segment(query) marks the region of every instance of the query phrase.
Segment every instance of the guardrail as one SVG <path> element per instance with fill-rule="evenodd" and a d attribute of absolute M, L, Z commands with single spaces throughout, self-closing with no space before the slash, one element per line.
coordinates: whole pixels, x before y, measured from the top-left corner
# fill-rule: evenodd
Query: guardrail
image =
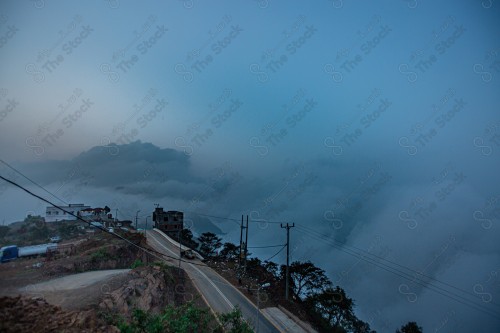
<path fill-rule="evenodd" d="M 168 241 L 176 247 L 179 248 L 180 246 L 181 250 L 185 250 L 184 251 L 188 250 L 192 251 L 196 257 L 200 260 L 204 260 L 204 257 L 196 251 L 190 248 L 179 243 L 168 236 L 163 232 L 160 230 L 156 228 L 153 228 L 153 231 L 155 231 L 165 238 Z"/>

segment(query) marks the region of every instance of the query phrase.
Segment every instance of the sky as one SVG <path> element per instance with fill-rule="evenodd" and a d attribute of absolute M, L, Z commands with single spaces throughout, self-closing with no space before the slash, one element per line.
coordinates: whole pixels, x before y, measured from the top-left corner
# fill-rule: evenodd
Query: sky
<path fill-rule="evenodd" d="M 497 332 L 500 328 L 499 166 L 500 158 L 500 4 L 496 1 L 284 1 L 272 0 L 220 1 L 180 0 L 137 2 L 118 0 L 85 2 L 37 0 L 31 1 L 1 1 L 0 10 L 0 157 L 59 197 L 55 199 L 1 163 L 0 174 L 56 201 L 108 206 L 130 220 L 139 209 L 142 222 L 157 203 L 167 209 L 185 211 L 186 221 L 197 234 L 211 229 L 235 244 L 239 239 L 239 222 L 242 214 L 250 216 L 249 246 L 284 244 L 286 233 L 276 222 L 295 223 L 291 231 L 291 260 L 311 260 L 320 267 L 357 302 L 356 314 L 380 332 L 391 332 L 411 319 L 416 321 L 428 332 Z M 5 183 L 0 184 L 0 218 L 4 224 L 23 219 L 27 214 L 44 214 L 46 205 Z M 254 249 L 253 253 L 264 259 L 274 255 L 277 249 Z M 371 260 L 352 254 L 354 249 L 362 250 Z M 283 252 L 272 259 L 284 264 Z"/>

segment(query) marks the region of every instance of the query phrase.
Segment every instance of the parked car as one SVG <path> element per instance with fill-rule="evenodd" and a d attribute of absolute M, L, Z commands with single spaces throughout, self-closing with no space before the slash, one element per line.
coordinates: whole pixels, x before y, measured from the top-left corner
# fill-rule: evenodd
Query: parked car
<path fill-rule="evenodd" d="M 195 257 L 194 253 L 192 252 L 194 251 L 188 250 L 184 250 L 186 251 L 181 251 L 181 256 L 186 257 L 188 259 L 194 259 Z"/>
<path fill-rule="evenodd" d="M 50 242 L 55 243 L 57 243 L 61 241 L 61 237 L 59 236 L 52 236 L 54 237 L 50 237 Z"/>

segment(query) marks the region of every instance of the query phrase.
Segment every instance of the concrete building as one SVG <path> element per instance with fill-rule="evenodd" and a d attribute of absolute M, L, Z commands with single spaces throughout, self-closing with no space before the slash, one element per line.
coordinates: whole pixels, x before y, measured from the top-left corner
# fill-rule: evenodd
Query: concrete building
<path fill-rule="evenodd" d="M 50 206 L 46 208 L 46 212 L 45 221 L 48 222 L 53 222 L 65 220 L 76 220 L 76 217 L 58 208 Z M 67 206 L 59 206 L 63 209 L 75 215 L 77 215 L 83 210 L 90 208 L 90 206 L 86 206 L 83 204 L 70 204 Z"/>
<path fill-rule="evenodd" d="M 173 233 L 177 234 L 181 230 L 183 229 L 183 212 L 177 211 L 164 211 L 162 207 L 157 207 L 153 213 L 153 219 L 155 227 L 163 232 L 172 234 Z"/>
<path fill-rule="evenodd" d="M 99 221 L 107 220 L 112 218 L 111 214 L 104 208 L 96 207 L 98 208 L 92 208 L 88 208 L 82 209 L 79 216 L 86 220 Z"/>

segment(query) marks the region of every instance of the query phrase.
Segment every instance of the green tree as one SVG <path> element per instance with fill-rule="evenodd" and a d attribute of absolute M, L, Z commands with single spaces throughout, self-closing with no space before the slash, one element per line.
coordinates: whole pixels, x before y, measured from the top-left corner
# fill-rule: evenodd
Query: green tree
<path fill-rule="evenodd" d="M 122 333 L 137 333 L 141 332 L 154 333 L 159 333 L 164 332 L 164 327 L 161 316 L 152 315 L 140 309 L 133 309 L 132 319 L 130 323 L 126 323 L 125 321 L 118 323 L 118 327 Z"/>
<path fill-rule="evenodd" d="M 239 246 L 229 242 L 225 242 L 222 249 L 220 252 L 220 255 L 222 259 L 229 260 L 234 260 L 238 259 L 240 249 Z"/>
<path fill-rule="evenodd" d="M 220 314 L 218 317 L 223 326 L 224 332 L 235 333 L 252 333 L 254 332 L 248 323 L 243 319 L 241 311 L 237 305 L 231 312 L 224 314 Z"/>
<path fill-rule="evenodd" d="M 199 240 L 201 244 L 201 248 L 200 249 L 203 254 L 208 257 L 213 257 L 217 254 L 217 250 L 222 246 L 222 239 L 218 237 L 213 233 L 209 232 L 205 232 L 197 239 Z"/>
<path fill-rule="evenodd" d="M 278 268 L 279 268 L 278 264 L 275 263 L 271 261 L 264 261 L 262 266 L 266 271 L 268 274 L 268 276 L 273 277 L 271 278 L 275 279 L 279 278 Z"/>
<path fill-rule="evenodd" d="M 290 265 L 290 286 L 295 296 L 301 300 L 310 295 L 318 291 L 331 287 L 331 283 L 326 275 L 324 270 L 315 266 L 311 261 L 304 262 L 296 261 Z M 282 282 L 286 280 L 286 266 L 282 265 L 280 270 Z"/>
<path fill-rule="evenodd" d="M 193 239 L 193 235 L 190 229 L 187 229 L 185 228 L 181 230 L 181 240 L 188 242 L 191 242 Z"/>
<path fill-rule="evenodd" d="M 354 303 L 352 299 L 348 297 L 343 289 L 337 286 L 334 290 L 333 288 L 328 288 L 319 293 L 314 294 L 307 298 L 306 302 L 314 312 L 321 315 L 334 329 L 341 327 L 345 329 L 351 328 L 355 317 L 353 310 Z"/>
<path fill-rule="evenodd" d="M 24 222 L 31 223 L 44 222 L 45 220 L 42 216 L 38 215 L 34 215 L 28 214 L 26 218 L 25 217 Z"/>
<path fill-rule="evenodd" d="M 185 228 L 181 230 L 181 234 L 180 235 L 181 239 L 180 241 L 182 244 L 187 246 L 193 249 L 196 249 L 198 245 L 198 243 L 193 239 L 193 235 L 190 229 L 187 229 Z"/>
<path fill-rule="evenodd" d="M 310 295 L 305 301 L 306 308 L 309 314 L 314 320 L 320 331 L 329 332 L 369 333 L 377 333 L 371 329 L 369 324 L 357 318 L 354 313 L 354 301 L 348 297 L 342 288 L 338 286 L 334 288 L 329 287 L 321 292 Z"/>
<path fill-rule="evenodd" d="M 171 333 L 188 333 L 209 332 L 218 333 L 222 332 L 239 333 L 254 333 L 249 325 L 243 318 L 240 309 L 237 307 L 230 312 L 225 314 L 219 314 L 218 319 L 222 326 L 218 324 L 210 313 L 208 309 L 202 309 L 197 307 L 191 302 L 179 306 L 169 305 L 160 315 L 152 315 L 140 309 L 134 309 L 131 321 L 127 322 L 121 318 L 117 324 L 120 332 L 127 333 L 158 333 L 162 332 Z M 115 323 L 112 320 L 111 324 Z"/>
<path fill-rule="evenodd" d="M 418 323 L 414 322 L 408 322 L 408 323 L 404 325 L 399 329 L 395 332 L 398 333 L 421 333 L 423 332 L 421 327 L 416 324 Z"/>
<path fill-rule="evenodd" d="M 199 309 L 190 302 L 179 307 L 173 306 L 168 306 L 165 310 L 162 316 L 162 321 L 165 325 L 166 329 L 164 332 L 176 332 L 183 333 L 208 331 L 208 328 L 215 325 L 213 322 L 213 318 L 207 309 Z"/>

